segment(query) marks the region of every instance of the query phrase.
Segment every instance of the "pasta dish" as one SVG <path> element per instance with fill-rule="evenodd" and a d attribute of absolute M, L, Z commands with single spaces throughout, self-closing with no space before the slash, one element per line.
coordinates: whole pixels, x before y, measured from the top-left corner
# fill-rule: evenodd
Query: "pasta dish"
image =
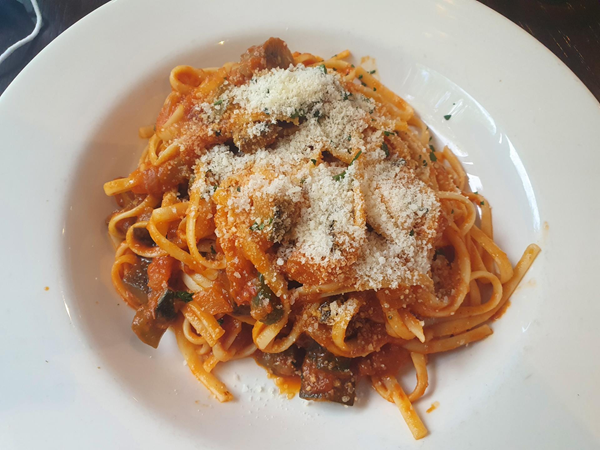
<path fill-rule="evenodd" d="M 502 315 L 508 300 L 541 249 L 532 243 L 514 267 L 494 239 L 490 204 L 480 193 L 468 191 L 466 172 L 449 147 L 435 149 L 428 127 L 416 116 L 411 106 L 381 83 L 377 72 L 349 62 L 349 50 L 325 60 L 309 53 L 292 53 L 284 42 L 273 37 L 243 54 L 240 61 L 215 68 L 174 67 L 170 75 L 171 90 L 153 127 L 140 128 L 140 137 L 149 140 L 136 169 L 128 176 L 105 183 L 104 191 L 115 199 L 119 208 L 108 218 L 108 231 L 117 248 L 111 278 L 120 296 L 136 311 L 131 327 L 141 341 L 156 348 L 168 327 L 174 331 L 179 347 L 192 373 L 222 403 L 234 398 L 214 372 L 219 363 L 252 356 L 285 395 L 353 405 L 358 381 L 365 380 L 385 399 L 397 406 L 416 440 L 428 433 L 412 405 L 428 388 L 427 355 L 449 351 L 492 335 L 490 322 Z M 414 389 L 405 391 L 396 375 L 404 365 L 413 365 L 417 376 Z"/>

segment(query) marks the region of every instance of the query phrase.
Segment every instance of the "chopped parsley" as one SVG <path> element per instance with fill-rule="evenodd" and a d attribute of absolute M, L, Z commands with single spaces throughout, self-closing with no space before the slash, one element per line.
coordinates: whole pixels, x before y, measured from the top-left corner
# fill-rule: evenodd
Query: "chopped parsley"
<path fill-rule="evenodd" d="M 216 250 L 214 248 L 212 244 L 210 247 L 211 252 L 213 255 L 216 254 Z"/>
<path fill-rule="evenodd" d="M 333 176 L 333 179 L 336 181 L 340 181 L 345 178 L 346 173 L 345 169 L 344 171 L 337 175 Z M 362 152 L 362 150 L 359 150 L 352 160 L 350 164 L 348 165 L 350 166 L 361 156 Z"/>
<path fill-rule="evenodd" d="M 267 108 L 266 109 L 265 107 L 264 112 L 266 115 L 270 115 L 270 114 Z"/>
<path fill-rule="evenodd" d="M 477 195 L 478 195 L 478 191 L 475 191 L 474 194 Z"/>
<path fill-rule="evenodd" d="M 319 67 L 321 68 L 325 75 L 326 73 L 327 75 L 327 69 L 325 65 L 323 64 L 322 63 Z"/>
<path fill-rule="evenodd" d="M 255 231 L 261 231 L 267 226 L 272 224 L 273 220 L 273 218 L 270 218 L 268 222 L 263 222 L 260 224 L 259 224 L 256 222 L 255 221 L 251 227 L 250 225 L 250 230 Z"/>
<path fill-rule="evenodd" d="M 373 87 L 373 91 L 376 91 L 377 90 L 376 87 Z"/>
<path fill-rule="evenodd" d="M 384 131 L 384 135 L 387 137 L 391 135 L 397 134 L 394 132 L 396 131 Z"/>
<path fill-rule="evenodd" d="M 432 152 L 435 152 L 436 151 L 433 145 L 431 144 L 430 143 L 429 148 L 430 148 Z"/>
<path fill-rule="evenodd" d="M 339 174 L 332 177 L 336 181 L 340 181 L 345 178 L 346 172 L 347 171 L 344 171 Z"/>
<path fill-rule="evenodd" d="M 451 212 L 451 214 L 454 214 L 454 209 L 452 209 Z"/>
<path fill-rule="evenodd" d="M 217 319 L 217 322 L 220 324 L 218 325 L 223 325 L 224 319 L 224 317 L 220 317 L 222 318 Z"/>
<path fill-rule="evenodd" d="M 223 103 L 223 99 L 220 99 L 214 102 L 214 106 L 217 106 L 222 104 Z"/>
<path fill-rule="evenodd" d="M 361 85 L 365 87 L 367 86 L 366 83 L 365 83 L 361 81 Z"/>
<path fill-rule="evenodd" d="M 485 203 L 486 202 L 482 201 L 480 203 L 481 206 L 485 205 Z"/>
<path fill-rule="evenodd" d="M 350 141 L 351 141 L 351 135 L 348 135 L 347 140 Z"/>
<path fill-rule="evenodd" d="M 414 236 L 414 229 L 409 232 L 409 236 L 412 236 L 410 237 Z"/>
<path fill-rule="evenodd" d="M 363 78 L 363 75 L 362 74 L 358 76 L 358 78 L 359 80 Z"/>
<path fill-rule="evenodd" d="M 317 160 L 315 159 L 311 159 L 311 161 L 315 166 L 317 162 Z"/>
<path fill-rule="evenodd" d="M 434 162 L 438 161 L 437 160 L 437 158 L 434 152 L 435 151 L 432 151 L 429 156 L 431 161 Z"/>
<path fill-rule="evenodd" d="M 450 114 L 446 115 L 444 115 L 444 119 L 447 120 L 451 120 L 449 119 L 453 116 Z"/>
<path fill-rule="evenodd" d="M 241 190 L 240 186 L 237 186 L 236 190 L 238 191 L 236 192 L 241 192 Z"/>
<path fill-rule="evenodd" d="M 318 118 L 320 117 L 321 113 L 319 110 L 316 110 L 315 112 L 314 110 L 313 117 Z"/>
<path fill-rule="evenodd" d="M 221 137 L 221 130 L 216 130 L 215 132 L 215 136 L 219 137 L 220 135 Z"/>
<path fill-rule="evenodd" d="M 386 157 L 389 157 L 389 148 L 388 146 L 384 141 L 381 146 L 381 148 L 385 153 Z"/>
<path fill-rule="evenodd" d="M 369 71 L 369 74 L 373 74 L 376 73 L 376 70 L 373 70 Z"/>
<path fill-rule="evenodd" d="M 428 164 L 426 160 L 424 158 L 423 160 L 423 165 L 425 168 Z"/>

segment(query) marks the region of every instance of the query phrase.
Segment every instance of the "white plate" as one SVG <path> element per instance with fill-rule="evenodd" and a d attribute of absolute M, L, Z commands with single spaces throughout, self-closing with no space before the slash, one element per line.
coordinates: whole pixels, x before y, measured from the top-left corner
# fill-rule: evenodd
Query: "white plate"
<path fill-rule="evenodd" d="M 0 448 L 178 448 L 426 448 L 597 448 L 600 443 L 600 301 L 597 288 L 599 243 L 597 233 L 600 214 L 595 179 L 600 162 L 600 105 L 566 67 L 527 34 L 474 0 L 405 0 L 365 2 L 307 0 L 294 4 L 272 0 L 222 2 L 131 0 L 111 2 L 72 27 L 35 58 L 0 99 L 1 172 L 2 204 L 0 268 L 4 285 L 0 313 Z M 348 47 L 357 55 L 375 56 L 383 82 L 408 99 L 443 142 L 450 142 L 471 175 L 472 186 L 486 194 L 494 208 L 497 238 L 514 263 L 529 242 L 539 242 L 543 251 L 502 319 L 493 324 L 495 334 L 481 343 L 431 360 L 432 387 L 416 406 L 432 434 L 416 444 L 396 408 L 365 388 L 355 408 L 283 400 L 271 394 L 271 383 L 252 361 L 225 366 L 218 373 L 238 398 L 233 403 L 219 405 L 190 374 L 169 335 L 157 352 L 141 344 L 129 330 L 132 313 L 118 298 L 109 281 L 112 253 L 103 221 L 114 206 L 102 191 L 102 182 L 131 171 L 143 145 L 137 137 L 137 127 L 152 123 L 168 90 L 168 70 L 178 64 L 212 66 L 236 59 L 246 48 L 271 36 L 283 37 L 293 49 L 328 56 Z M 434 400 L 441 402 L 437 411 L 424 413 Z"/>

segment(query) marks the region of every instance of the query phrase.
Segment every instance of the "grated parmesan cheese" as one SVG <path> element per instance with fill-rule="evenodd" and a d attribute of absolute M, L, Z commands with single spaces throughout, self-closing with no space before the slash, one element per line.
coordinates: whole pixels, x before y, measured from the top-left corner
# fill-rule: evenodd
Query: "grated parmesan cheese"
<path fill-rule="evenodd" d="M 243 229 L 270 230 L 272 242 L 279 243 L 275 260 L 276 266 L 285 272 L 291 260 L 301 266 L 309 264 L 311 269 L 340 274 L 357 289 L 377 289 L 421 282 L 430 272 L 433 243 L 440 213 L 440 204 L 433 190 L 415 176 L 402 160 L 383 150 L 384 135 L 382 129 L 394 130 L 395 123 L 370 99 L 360 94 L 353 95 L 345 90 L 341 77 L 336 73 L 325 73 L 321 67 L 298 66 L 285 69 L 276 68 L 258 74 L 246 84 L 239 86 L 225 85 L 217 101 L 211 104 L 205 102 L 195 105 L 194 110 L 199 124 L 213 134 L 227 115 L 244 117 L 244 133 L 248 138 L 259 137 L 271 132 L 273 125 L 282 121 L 290 124 L 285 135 L 264 148 L 253 148 L 247 152 L 236 152 L 222 144 L 199 151 L 195 172 L 198 176 L 192 187 L 199 190 L 207 201 L 213 195 L 217 186 L 229 185 L 230 191 L 226 205 L 229 215 L 228 228 L 214 231 L 219 238 Z M 352 299 L 341 305 L 332 302 L 332 321 L 339 314 L 353 314 Z"/>

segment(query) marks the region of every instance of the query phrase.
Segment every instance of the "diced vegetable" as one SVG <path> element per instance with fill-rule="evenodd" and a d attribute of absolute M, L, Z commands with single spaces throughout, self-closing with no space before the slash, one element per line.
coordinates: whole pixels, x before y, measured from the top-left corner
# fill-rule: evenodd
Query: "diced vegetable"
<path fill-rule="evenodd" d="M 293 345 L 285 351 L 278 353 L 264 353 L 260 351 L 255 352 L 254 357 L 257 363 L 274 375 L 282 377 L 299 376 L 302 363 L 302 351 L 295 345 Z"/>
<path fill-rule="evenodd" d="M 351 359 L 342 357 L 335 356 L 319 345 L 314 344 L 307 351 L 302 367 L 300 397 L 307 400 L 326 401 L 330 401 L 352 406 L 355 400 L 355 374 L 351 367 Z"/>
<path fill-rule="evenodd" d="M 152 311 L 145 307 L 141 307 L 137 311 L 132 323 L 132 329 L 139 339 L 146 344 L 156 348 L 158 347 L 160 340 L 162 336 L 168 328 L 163 321 L 157 321 L 152 313 Z"/>
<path fill-rule="evenodd" d="M 139 258 L 138 263 L 130 267 L 123 277 L 123 282 L 128 286 L 130 291 L 143 303 L 147 302 L 150 289 L 148 285 L 148 274 L 147 270 L 151 260 L 144 258 Z"/>

